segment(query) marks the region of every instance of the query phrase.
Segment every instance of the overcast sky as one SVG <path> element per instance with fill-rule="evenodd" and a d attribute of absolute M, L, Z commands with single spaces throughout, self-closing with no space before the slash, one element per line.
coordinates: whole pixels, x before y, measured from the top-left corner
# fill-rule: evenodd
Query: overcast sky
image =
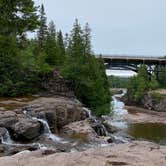
<path fill-rule="evenodd" d="M 48 21 L 52 20 L 55 22 L 57 29 L 61 29 L 63 33 L 70 32 L 75 18 L 78 18 L 80 23 L 83 25 L 87 22 L 89 23 L 92 30 L 92 39 L 93 49 L 95 53 L 110 54 L 119 54 L 142 55 L 159 56 L 166 55 L 166 0 L 44 0 L 45 9 L 47 14 Z M 42 0 L 35 0 L 36 4 L 41 4 Z"/>

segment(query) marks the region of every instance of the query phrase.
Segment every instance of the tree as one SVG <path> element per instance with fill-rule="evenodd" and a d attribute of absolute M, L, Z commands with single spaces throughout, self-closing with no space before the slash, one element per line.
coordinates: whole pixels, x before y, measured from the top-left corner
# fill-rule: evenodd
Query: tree
<path fill-rule="evenodd" d="M 39 25 L 39 29 L 37 33 L 38 45 L 38 46 L 40 50 L 44 49 L 46 40 L 47 32 L 47 27 L 46 23 L 47 19 L 45 15 L 46 15 L 45 12 L 44 6 L 42 3 L 40 10 L 40 17 L 39 21 L 40 21 Z"/>
<path fill-rule="evenodd" d="M 127 96 L 129 102 L 141 103 L 141 101 L 143 97 L 148 90 L 152 90 L 157 88 L 158 87 L 158 83 L 157 82 L 154 78 L 153 74 L 151 74 L 151 81 L 149 78 L 149 74 L 146 66 L 145 65 L 141 65 L 138 71 L 138 72 L 137 76 L 132 77 L 129 81 L 128 87 Z"/>
<path fill-rule="evenodd" d="M 20 36 L 26 32 L 28 31 L 32 31 L 37 28 L 38 22 L 38 17 L 36 13 L 37 11 L 37 7 L 34 6 L 34 1 L 32 0 L 6 0 L 1 0 L 0 3 L 0 34 L 3 35 L 9 35 Z"/>
<path fill-rule="evenodd" d="M 84 51 L 84 55 L 87 56 L 92 54 L 92 52 L 91 47 L 92 49 L 91 40 L 91 30 L 88 23 L 86 23 L 86 24 L 83 31 L 83 37 Z"/>
<path fill-rule="evenodd" d="M 91 42 L 89 37 L 90 33 L 86 36 L 86 40 L 80 25 L 79 24 L 77 19 L 72 30 L 70 37 L 66 60 L 62 72 L 63 76 L 70 82 L 70 85 L 74 91 L 77 97 L 87 106 L 93 111 L 93 113 L 99 116 L 110 113 L 110 104 L 111 98 L 109 89 L 109 85 L 106 77 L 104 64 L 102 60 L 98 60 L 92 55 L 90 51 L 91 49 Z M 86 42 L 84 41 L 88 41 L 87 45 L 85 44 Z M 85 49 L 87 54 L 86 56 L 85 54 Z"/>
<path fill-rule="evenodd" d="M 59 60 L 59 64 L 62 65 L 64 63 L 65 59 L 65 48 L 63 38 L 62 32 L 60 30 L 57 35 L 57 46 L 59 55 L 58 56 Z"/>
<path fill-rule="evenodd" d="M 51 66 L 53 67 L 54 66 L 58 64 L 58 53 L 59 55 L 57 48 L 56 38 L 56 34 L 55 25 L 53 21 L 52 20 L 49 24 L 48 30 L 46 38 L 45 48 L 46 58 L 46 63 L 47 63 Z"/>
<path fill-rule="evenodd" d="M 72 30 L 71 33 L 69 43 L 68 50 L 68 54 L 70 54 L 70 56 L 77 57 L 78 57 L 78 58 L 84 54 L 84 47 L 83 40 L 82 36 L 83 34 L 80 24 L 79 24 L 77 19 L 76 19 Z"/>
<path fill-rule="evenodd" d="M 161 88 L 166 88 L 166 67 L 162 67 L 161 69 L 160 67 L 161 72 L 159 72 L 159 84 Z"/>

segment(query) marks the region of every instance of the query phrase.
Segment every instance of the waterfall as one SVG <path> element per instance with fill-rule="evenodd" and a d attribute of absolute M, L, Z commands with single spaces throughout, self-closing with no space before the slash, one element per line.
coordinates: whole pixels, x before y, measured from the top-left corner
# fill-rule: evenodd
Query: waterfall
<path fill-rule="evenodd" d="M 42 123 L 44 128 L 44 133 L 47 137 L 48 138 L 55 142 L 60 142 L 61 140 L 62 139 L 54 134 L 52 134 L 52 133 L 49 126 L 47 121 L 43 119 L 38 119 L 40 118 L 33 117 L 32 119 L 36 120 Z"/>
<path fill-rule="evenodd" d="M 44 133 L 49 134 L 51 134 L 51 131 L 48 124 L 46 120 L 40 119 L 35 117 L 31 118 L 42 123 L 44 128 Z"/>
<path fill-rule="evenodd" d="M 41 149 L 45 148 L 45 146 L 39 143 L 25 144 L 21 144 L 17 143 L 13 140 L 11 138 L 9 131 L 8 132 L 7 128 L 5 133 L 1 138 L 1 143 L 5 145 L 16 146 L 23 147 L 21 146 L 25 147 L 28 146 L 26 147 L 31 146 L 38 146 L 40 150 Z"/>
<path fill-rule="evenodd" d="M 87 113 L 89 118 L 92 118 L 92 115 L 91 110 L 85 107 L 83 107 L 83 110 Z"/>
<path fill-rule="evenodd" d="M 112 97 L 113 101 L 112 100 L 113 108 L 113 114 L 112 119 L 111 121 L 107 121 L 108 124 L 112 126 L 114 126 L 118 128 L 124 129 L 127 128 L 127 124 L 124 120 L 123 122 L 123 116 L 129 113 L 128 112 L 125 108 L 124 110 L 124 105 L 125 107 L 124 103 L 117 99 L 117 98 L 121 98 L 122 97 L 126 94 L 127 90 L 123 89 L 123 93 L 121 94 L 116 94 Z"/>
<path fill-rule="evenodd" d="M 2 138 L 2 144 L 9 145 L 13 145 L 14 143 L 14 142 L 11 138 L 9 133 L 7 129 L 6 128 L 6 132 L 5 132 L 4 136 L 2 136 L 1 140 Z"/>

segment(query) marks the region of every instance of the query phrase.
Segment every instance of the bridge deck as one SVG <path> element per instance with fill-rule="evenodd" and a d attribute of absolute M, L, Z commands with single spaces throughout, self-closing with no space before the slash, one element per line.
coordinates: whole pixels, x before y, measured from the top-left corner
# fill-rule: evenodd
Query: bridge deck
<path fill-rule="evenodd" d="M 117 63 L 115 62 L 124 63 L 140 63 L 145 64 L 143 63 L 148 64 L 153 64 L 166 65 L 166 59 L 164 59 L 157 57 L 139 57 L 123 56 L 102 56 L 102 58 L 103 58 L 105 62 L 113 62 Z"/>

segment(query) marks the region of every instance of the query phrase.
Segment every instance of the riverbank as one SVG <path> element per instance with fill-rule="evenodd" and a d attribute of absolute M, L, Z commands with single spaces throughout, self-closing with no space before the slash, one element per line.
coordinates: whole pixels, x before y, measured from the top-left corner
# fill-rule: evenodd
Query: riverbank
<path fill-rule="evenodd" d="M 9 166 L 46 166 L 44 165 L 50 166 L 54 165 L 61 166 L 66 166 L 70 165 L 75 166 L 87 165 L 91 166 L 95 165 L 100 166 L 120 166 L 124 165 L 135 166 L 157 166 L 155 165 L 165 166 L 166 160 L 166 146 L 146 141 L 138 141 L 142 133 L 141 134 L 142 128 L 137 128 L 130 124 L 154 123 L 161 123 L 166 125 L 166 112 L 155 112 L 133 106 L 125 106 L 123 102 L 119 101 L 125 92 L 119 91 L 119 94 L 113 96 L 113 112 L 112 116 L 107 116 L 105 121 L 101 119 L 99 120 L 92 116 L 90 110 L 84 107 L 76 98 L 57 96 L 42 97 L 38 96 L 31 98 L 19 98 L 0 100 L 0 105 L 1 109 L 0 114 L 1 125 L 7 125 L 0 130 L 1 138 L 0 155 L 5 157 L 0 157 L 0 166 L 8 165 Z M 10 138 L 5 139 L 6 133 L 3 129 L 4 128 L 9 129 Z M 145 125 L 143 129 L 147 133 L 152 131 Z M 134 130 L 139 133 L 138 138 L 131 134 Z M 25 137 L 27 137 L 29 143 L 19 142 Z M 154 140 L 154 142 L 158 142 L 162 141 L 165 143 L 165 138 L 162 134 L 159 139 L 164 137 L 164 140 Z M 109 131 L 109 126 L 104 126 L 105 124 L 100 122 L 105 122 L 111 127 Z M 161 130 L 155 124 L 155 131 Z M 153 141 L 146 137 L 143 140 Z M 36 130 L 36 128 L 40 128 L 42 130 Z M 115 127 L 115 131 L 111 130 Z M 164 129 L 160 131 L 163 133 Z"/>
<path fill-rule="evenodd" d="M 123 116 L 124 120 L 125 120 L 130 123 L 161 123 L 166 124 L 166 112 L 159 112 L 150 110 L 143 108 L 141 108 L 137 106 L 126 106 L 124 107 L 127 111 L 128 109 L 129 114 L 127 114 Z"/>
<path fill-rule="evenodd" d="M 28 151 L 20 153 L 10 157 L 4 157 L 0 158 L 0 166 L 5 166 L 3 165 L 12 166 L 46 166 L 44 165 L 51 166 L 87 166 L 121 166 L 125 165 L 132 166 L 165 166 L 166 160 L 166 147 L 157 145 L 157 144 L 146 142 L 145 142 L 136 141 L 131 143 L 125 144 L 114 145 L 110 147 L 101 148 L 93 149 L 89 149 L 85 151 L 81 152 L 67 153 L 57 153 L 49 155 L 46 155 L 50 153 L 49 152 L 43 151 L 30 152 Z"/>

